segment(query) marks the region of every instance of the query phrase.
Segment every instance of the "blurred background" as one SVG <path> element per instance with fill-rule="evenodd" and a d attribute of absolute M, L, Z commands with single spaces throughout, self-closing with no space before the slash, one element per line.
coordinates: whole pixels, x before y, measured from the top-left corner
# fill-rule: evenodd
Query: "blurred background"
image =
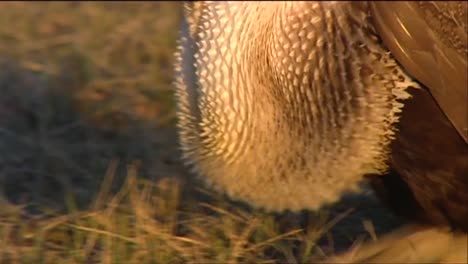
<path fill-rule="evenodd" d="M 365 239 L 375 239 L 376 234 L 396 225 L 397 221 L 379 207 L 370 194 L 355 198 L 346 198 L 342 203 L 322 212 L 271 214 L 229 200 L 221 194 L 212 192 L 194 179 L 180 161 L 176 135 L 172 75 L 172 67 L 182 9 L 181 2 L 1 2 L 0 7 L 0 263 L 197 263 L 204 262 L 305 263 L 348 247 Z"/>

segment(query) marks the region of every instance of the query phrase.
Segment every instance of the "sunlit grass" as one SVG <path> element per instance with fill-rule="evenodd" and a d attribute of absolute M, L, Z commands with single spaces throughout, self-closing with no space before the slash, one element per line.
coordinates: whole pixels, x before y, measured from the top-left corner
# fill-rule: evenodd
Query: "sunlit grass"
<path fill-rule="evenodd" d="M 231 203 L 219 195 L 201 190 L 193 189 L 187 192 L 179 179 L 170 177 L 153 182 L 139 178 L 138 172 L 139 162 L 129 165 L 126 181 L 117 193 L 112 193 L 110 190 L 117 166 L 117 162 L 112 162 L 106 177 L 92 204 L 84 210 L 74 209 L 64 214 L 42 212 L 37 216 L 26 215 L 24 209 L 7 202 L 3 201 L 0 219 L 0 232 L 2 244 L 1 255 L 2 260 L 54 263 L 135 263 L 234 263 L 238 262 L 259 263 L 272 263 L 283 261 L 294 263 L 306 261 L 312 256 L 314 244 L 327 228 L 327 223 L 320 218 L 305 231 L 293 217 L 280 217 L 265 213 L 252 211 L 242 206 Z"/>

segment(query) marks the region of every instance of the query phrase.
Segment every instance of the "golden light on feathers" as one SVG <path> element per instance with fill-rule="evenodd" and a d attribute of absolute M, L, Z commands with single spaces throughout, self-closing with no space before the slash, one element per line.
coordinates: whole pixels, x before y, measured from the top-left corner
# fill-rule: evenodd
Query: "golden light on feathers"
<path fill-rule="evenodd" d="M 185 159 L 204 180 L 219 190 L 227 192 L 233 198 L 243 200 L 260 207 L 276 211 L 287 210 L 316 209 L 325 204 L 335 202 L 344 192 L 356 190 L 363 174 L 384 172 L 389 143 L 393 135 L 392 124 L 397 121 L 401 105 L 397 100 L 408 97 L 405 91 L 408 87 L 419 87 L 401 69 L 387 50 L 382 47 L 365 10 L 345 2 L 204 2 L 187 9 L 187 17 L 180 42 L 177 67 L 177 92 L 180 139 Z"/>

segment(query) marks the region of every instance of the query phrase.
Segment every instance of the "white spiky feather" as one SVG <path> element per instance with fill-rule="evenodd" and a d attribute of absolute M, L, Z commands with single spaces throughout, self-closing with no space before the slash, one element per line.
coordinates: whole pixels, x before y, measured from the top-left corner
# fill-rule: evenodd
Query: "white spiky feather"
<path fill-rule="evenodd" d="M 357 190 L 364 174 L 385 172 L 389 143 L 394 133 L 393 124 L 397 121 L 402 105 L 398 100 L 408 98 L 407 87 L 419 87 L 402 70 L 388 51 L 383 47 L 370 24 L 365 5 L 348 2 L 221 2 L 197 2 L 187 9 L 179 45 L 176 79 L 180 141 L 186 162 L 192 166 L 193 170 L 216 189 L 227 192 L 231 197 L 246 201 L 256 206 L 275 211 L 290 210 L 315 209 L 339 199 L 343 193 Z"/>

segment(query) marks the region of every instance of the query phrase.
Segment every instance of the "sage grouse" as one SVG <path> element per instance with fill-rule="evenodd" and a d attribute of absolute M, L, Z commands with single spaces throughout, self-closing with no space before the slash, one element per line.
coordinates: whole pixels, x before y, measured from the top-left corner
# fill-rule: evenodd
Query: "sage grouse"
<path fill-rule="evenodd" d="M 396 213 L 421 226 L 432 226 L 426 232 L 437 232 L 441 228 L 461 246 L 465 246 L 468 229 L 468 176 L 467 13 L 467 2 L 313 2 L 194 2 L 187 5 L 178 54 L 176 86 L 179 134 L 184 157 L 198 175 L 217 190 L 224 191 L 231 197 L 271 211 L 315 209 L 337 201 L 344 193 L 357 191 L 363 181 L 370 182 L 383 202 Z M 380 261 L 375 252 L 370 255 L 362 254 L 364 261 Z M 405 232 L 404 237 L 418 236 L 422 232 L 414 230 Z M 462 252 L 459 258 L 467 257 Z"/>

